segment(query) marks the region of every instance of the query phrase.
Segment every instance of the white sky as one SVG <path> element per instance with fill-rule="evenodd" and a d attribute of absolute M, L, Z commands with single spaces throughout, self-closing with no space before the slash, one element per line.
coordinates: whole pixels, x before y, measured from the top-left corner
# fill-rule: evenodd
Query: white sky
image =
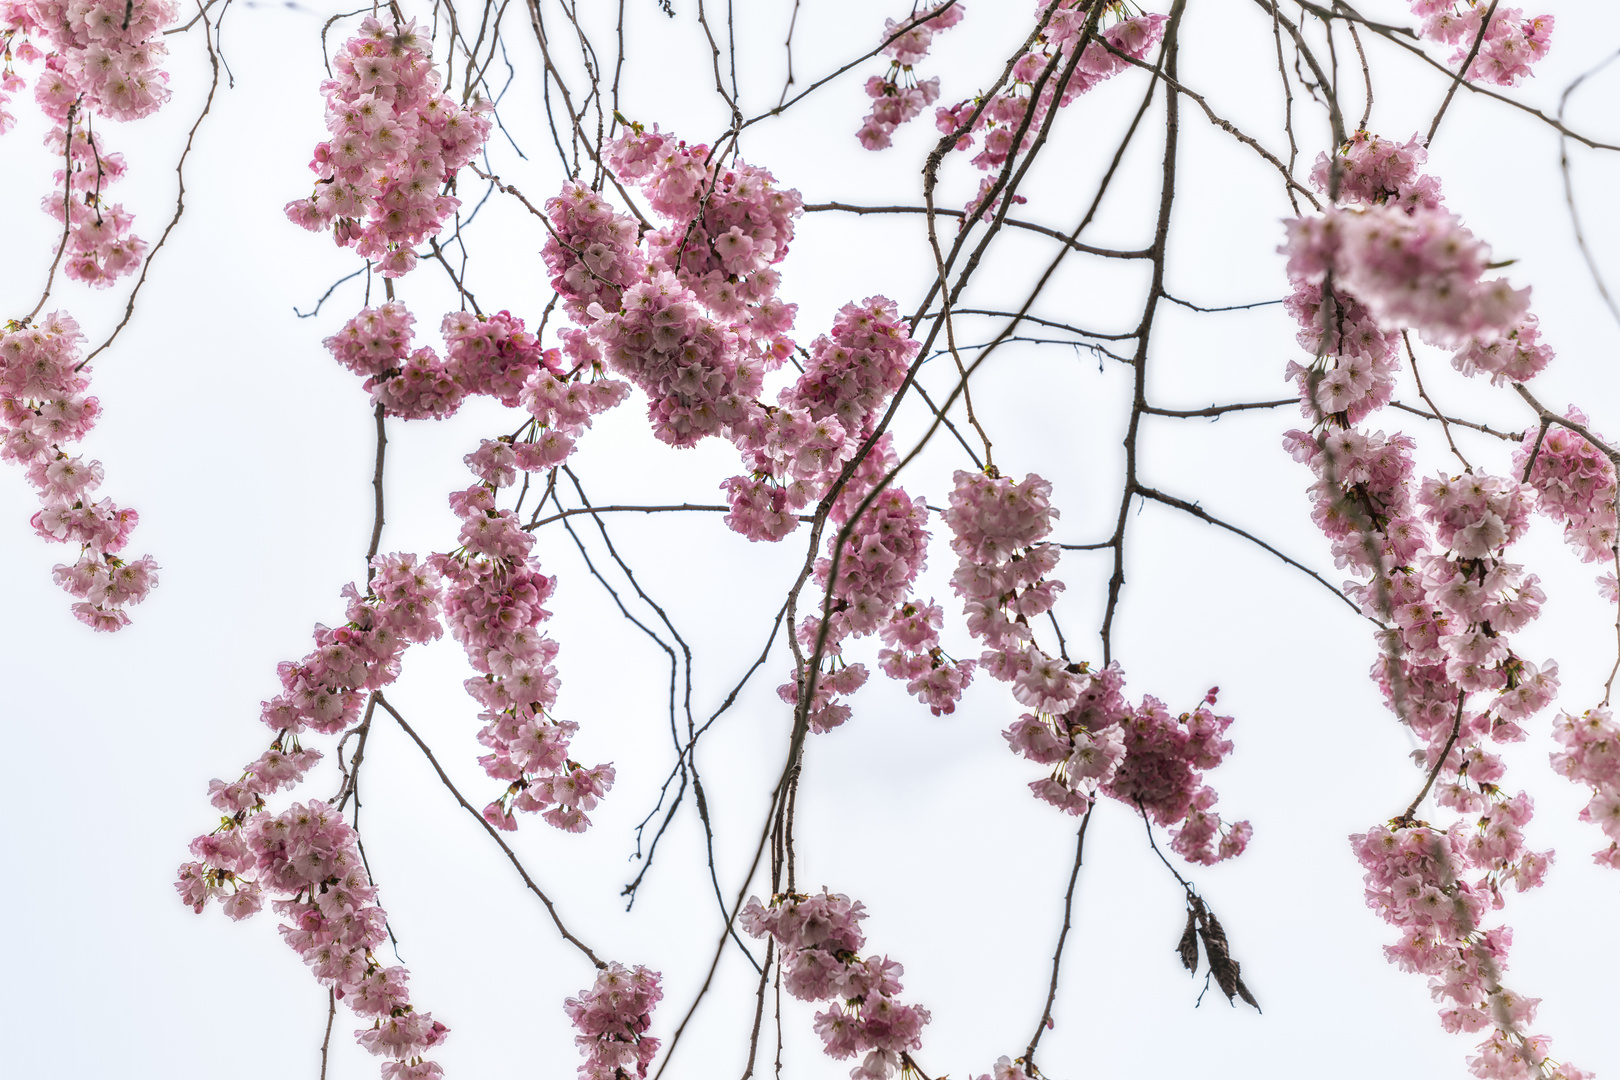
<path fill-rule="evenodd" d="M 119 342 L 94 365 L 105 416 L 85 447 L 106 464 L 104 493 L 142 513 L 130 550 L 158 558 L 163 582 L 121 634 L 96 637 L 74 621 L 48 572 L 65 554 L 31 536 L 32 494 L 14 468 L 0 475 L 6 761 L 0 1010 L 12 1032 L 4 1073 L 19 1077 L 314 1077 L 327 1001 L 267 914 L 239 925 L 180 906 L 170 885 L 188 839 L 211 824 L 205 785 L 258 755 L 269 737 L 256 718 L 279 661 L 304 655 L 313 623 L 341 618 L 340 586 L 360 575 L 371 522 L 372 417 L 364 393 L 319 344 L 363 303 L 358 280 L 340 287 L 315 319 L 297 319 L 355 259 L 285 221 L 280 206 L 307 191 L 309 150 L 321 136 L 320 10 L 233 6 L 223 36 L 236 87 L 221 90 L 186 173 L 188 208 Z M 1212 777 L 1227 817 L 1252 819 L 1256 837 L 1244 857 L 1190 875 L 1222 919 L 1264 1016 L 1198 994 L 1174 958 L 1183 901 L 1128 811 L 1108 802 L 1094 815 L 1045 1071 L 1052 1076 L 1462 1076 L 1473 1038 L 1444 1036 L 1423 982 L 1383 962 L 1393 932 L 1366 909 L 1346 837 L 1400 812 L 1422 781 L 1404 758 L 1412 743 L 1376 699 L 1371 635 L 1335 598 L 1258 550 L 1163 507 L 1134 512 L 1118 647 L 1132 699 L 1149 692 L 1182 709 L 1218 683 L 1236 751 Z M 1019 712 L 1002 685 L 981 679 L 953 717 L 936 718 L 876 674 L 845 727 L 809 745 L 798 816 L 801 879 L 865 901 L 869 947 L 905 964 L 905 998 L 933 1010 L 919 1062 L 961 1078 L 1022 1050 L 1041 1011 L 1075 824 L 1027 795 L 1039 769 L 1008 754 L 999 733 Z M 578 1060 L 560 1004 L 593 976 L 397 729 L 379 721 L 367 749 L 362 829 L 418 1003 L 454 1029 L 438 1058 L 452 1077 L 571 1076 Z M 562 643 L 560 714 L 581 723 L 575 757 L 616 762 L 620 780 L 584 838 L 526 820 L 514 844 L 577 933 L 603 956 L 662 969 L 666 994 L 652 1030 L 666 1040 L 701 980 L 719 928 L 695 815 L 684 809 L 629 915 L 617 895 L 636 870 L 633 834 L 670 762 L 664 654 L 619 616 L 564 532 L 544 531 L 536 554 L 560 579 L 550 631 Z M 1460 93 L 1430 160 L 1452 207 L 1513 266 L 1560 357 L 1534 389 L 1554 409 L 1573 401 L 1619 436 L 1614 326 L 1576 254 L 1557 176 L 1557 137 L 1522 114 Z M 1560 850 L 1546 888 L 1508 903 L 1517 934 L 1507 985 L 1545 1000 L 1538 1024 L 1561 1058 L 1615 1076 L 1616 875 L 1589 865 L 1601 835 L 1574 820 L 1584 796 L 1549 770 L 1545 719 L 1509 758 L 1510 783 L 1537 797 L 1531 844 Z M 1103 539 L 1116 512 L 1127 373 L 1058 347 L 1001 352 L 974 388 L 1004 471 L 1053 479 L 1067 542 Z M 694 711 L 706 717 L 760 649 L 805 539 L 751 546 L 710 515 L 609 520 L 613 541 L 694 647 Z M 1182 177 L 1168 287 L 1197 304 L 1241 303 L 1283 295 L 1276 175 L 1183 103 Z M 1288 408 L 1205 421 L 1152 419 L 1141 440 L 1143 479 L 1265 537 L 1338 580 L 1306 512 L 1307 474 L 1279 446 L 1299 414 Z M 745 139 L 744 155 L 813 202 L 920 203 L 917 170 L 934 137 L 923 119 L 880 155 L 855 145 L 871 61 Z M 1152 399 L 1169 408 L 1284 397 L 1294 327 L 1273 308 L 1211 317 L 1163 310 L 1151 361 Z M 918 222 L 808 214 L 782 273 L 806 343 L 844 302 L 882 291 L 912 311 L 931 266 Z M 698 754 L 719 832 L 719 873 L 728 895 L 739 886 L 792 719 L 772 692 L 788 668 L 781 648 Z M 460 456 L 516 421 L 485 401 L 443 424 L 390 422 L 386 550 L 428 551 L 454 543 L 445 493 L 468 483 Z M 1269 147 L 1283 147 L 1269 27 L 1252 3 L 1192 0 L 1183 33 L 1182 79 Z M 737 457 L 724 442 L 676 452 L 649 438 L 639 395 L 586 435 L 575 463 L 594 502 L 714 502 Z M 629 0 L 624 112 L 697 141 L 724 129 L 690 0 L 666 21 L 651 0 Z M 1567 709 L 1593 705 L 1614 655 L 1611 611 L 1544 519 L 1515 553 L 1546 581 L 1550 600 L 1519 648 L 1561 662 Z M 105 129 L 131 166 L 117 191 L 151 242 L 173 210 L 173 163 L 208 85 L 200 40 L 171 38 L 174 101 L 153 119 Z M 1071 229 L 1144 82 L 1132 72 L 1069 108 L 1021 217 Z M 449 639 L 413 652 L 391 697 L 472 800 L 488 799 L 459 646 Z M 25 93 L 0 158 L 0 190 L 11 205 L 0 285 L 8 316 L 34 305 L 55 225 L 34 207 L 50 183 L 40 121 Z M 536 222 L 496 199 L 469 234 L 471 287 L 482 304 L 535 320 L 548 297 Z M 1029 0 L 977 0 L 927 63 L 951 102 L 989 83 L 1027 22 Z M 734 953 L 666 1076 L 740 1076 L 752 1011 L 751 973 Z M 517 77 L 503 114 L 528 160 L 493 138 L 495 168 L 537 203 L 562 181 L 535 117 L 537 52 L 515 8 L 506 26 Z M 1620 16 L 1610 5 L 1558 0 L 1553 52 L 1519 96 L 1553 112 L 1560 88 L 1615 48 Z M 802 83 L 859 55 L 900 7 L 811 0 L 801 6 L 793 60 Z M 1144 268 L 1071 260 L 1036 311 L 1108 330 L 1134 321 Z M 738 16 L 745 112 L 776 103 L 790 3 L 758 0 Z M 1374 42 L 1380 74 L 1371 130 L 1399 139 L 1426 128 L 1444 84 Z M 1150 240 L 1160 147 L 1150 136 L 1133 152 L 1088 241 L 1138 245 Z M 1070 652 L 1095 659 L 1106 558 L 1071 552 L 1059 567 Z M 1444 408 L 1517 430 L 1530 415 L 1510 392 L 1468 383 L 1428 354 L 1425 381 Z M 1593 245 L 1612 273 L 1614 162 L 1578 154 L 1574 176 Z M 983 305 L 1015 299 L 1048 242 L 1007 235 L 975 286 Z M 782 1012 L 790 1076 L 843 1077 L 809 1028 L 811 1009 L 790 1001 Z M 100 341 L 121 312 L 128 281 L 106 293 L 59 281 L 54 299 Z M 428 344 L 454 290 L 426 263 L 399 285 Z M 899 482 L 939 506 L 962 456 L 940 439 Z M 1594 80 L 1570 105 L 1572 124 L 1612 140 L 1613 74 Z M 376 1076 L 340 1009 L 330 1077 Z M 1374 423 L 1422 437 L 1425 469 L 1446 467 L 1438 431 L 1390 410 Z M 918 591 L 956 609 L 942 540 Z M 1301 103 L 1302 174 L 1328 139 L 1319 113 Z M 1482 467 L 1506 470 L 1506 445 L 1468 441 Z M 944 185 L 959 206 L 979 176 L 959 164 Z M 325 798 L 337 785 L 322 770 L 298 794 Z M 1386 0 L 1365 9 L 1401 21 L 1403 3 Z M 946 638 L 972 654 L 957 619 Z"/>

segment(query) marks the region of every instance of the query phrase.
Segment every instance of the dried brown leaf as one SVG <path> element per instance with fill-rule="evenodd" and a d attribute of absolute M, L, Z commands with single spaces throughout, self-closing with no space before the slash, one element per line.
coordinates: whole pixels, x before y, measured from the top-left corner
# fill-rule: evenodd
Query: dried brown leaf
<path fill-rule="evenodd" d="M 1177 949 L 1182 963 L 1189 973 L 1195 973 L 1198 963 L 1197 928 L 1196 924 L 1195 913 L 1189 908 L 1185 929 L 1178 944 Z"/>

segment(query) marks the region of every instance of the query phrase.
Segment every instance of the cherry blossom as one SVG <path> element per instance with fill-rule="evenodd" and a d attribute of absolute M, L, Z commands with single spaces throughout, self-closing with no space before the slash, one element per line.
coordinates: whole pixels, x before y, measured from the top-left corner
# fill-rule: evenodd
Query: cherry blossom
<path fill-rule="evenodd" d="M 401 25 L 368 17 L 332 60 L 337 75 L 323 84 L 330 140 L 317 144 L 310 169 L 319 177 L 312 196 L 286 204 L 287 217 L 312 232 L 331 229 L 339 246 L 353 247 L 390 279 L 407 273 L 416 264 L 415 246 L 436 235 L 461 204 L 450 193 L 457 172 L 476 155 L 490 131 L 489 104 L 480 99 L 465 107 L 440 90 L 440 76 L 423 47 L 425 43 L 412 20 Z"/>
<path fill-rule="evenodd" d="M 86 435 L 100 414 L 99 400 L 86 394 L 90 373 L 79 357 L 84 337 L 74 319 L 64 312 L 53 312 L 32 326 L 9 321 L 0 332 L 0 458 L 19 465 L 38 494 L 42 509 L 31 519 L 36 534 L 48 542 L 80 545 L 76 562 L 54 568 L 55 581 L 79 601 L 71 607 L 76 618 L 98 631 L 116 631 L 130 622 L 123 608 L 141 602 L 158 582 L 157 563 L 149 556 L 129 560 L 119 556 L 140 516 L 135 511 L 92 496 L 105 474 L 101 462 L 70 454 L 65 447 Z"/>

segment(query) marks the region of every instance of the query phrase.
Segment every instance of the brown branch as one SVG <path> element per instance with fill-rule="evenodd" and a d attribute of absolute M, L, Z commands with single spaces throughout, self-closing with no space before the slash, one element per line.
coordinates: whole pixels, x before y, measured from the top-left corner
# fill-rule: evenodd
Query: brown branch
<path fill-rule="evenodd" d="M 1041 234 L 1061 242 L 1078 251 L 1103 257 L 1131 260 L 1151 258 L 1151 249 L 1125 250 L 1101 248 L 1081 243 L 1071 236 L 1054 229 L 1008 217 L 1004 223 L 1012 227 Z M 808 204 L 802 208 L 807 212 L 841 211 L 860 215 L 871 214 L 930 214 L 928 207 L 898 206 L 861 206 L 834 201 L 826 203 Z M 935 207 L 931 213 L 941 216 L 960 218 L 965 216 L 965 211 Z"/>
<path fill-rule="evenodd" d="M 576 515 L 589 515 L 594 516 L 606 513 L 623 512 L 650 513 L 683 511 L 730 512 L 731 507 L 724 505 L 694 504 L 673 504 L 642 506 L 629 505 L 589 506 L 566 509 L 529 523 L 522 528 L 526 531 L 533 530 L 550 523 Z M 800 521 L 812 520 L 809 515 L 800 515 Z"/>
<path fill-rule="evenodd" d="M 1075 858 L 1065 898 L 1063 923 L 1053 957 L 1049 990 L 1042 1016 L 1023 1056 L 1024 1075 L 1033 1077 L 1038 1071 L 1035 1066 L 1035 1051 L 1051 1019 L 1059 982 L 1060 966 L 1065 943 L 1072 924 L 1072 910 L 1078 875 L 1083 862 L 1084 841 L 1095 802 L 1082 817 L 1078 833 Z"/>
<path fill-rule="evenodd" d="M 1298 403 L 1297 397 L 1270 401 L 1224 405 L 1212 405 L 1206 408 L 1197 410 L 1173 410 L 1144 405 L 1141 410 L 1147 414 L 1178 418 L 1218 417 L 1226 413 L 1247 410 L 1268 409 Z"/>
<path fill-rule="evenodd" d="M 1415 814 L 1419 805 L 1428 794 L 1458 737 L 1467 695 L 1467 691 L 1459 691 L 1456 712 L 1452 729 L 1446 742 L 1428 775 L 1423 787 L 1401 816 L 1395 819 L 1398 826 L 1403 827 L 1413 824 Z"/>
<path fill-rule="evenodd" d="M 385 424 L 385 405 L 379 401 L 374 410 L 376 434 L 376 451 L 372 485 L 374 489 L 374 522 L 366 558 L 368 583 L 374 574 L 371 564 L 379 549 L 384 522 L 384 479 L 385 451 L 387 443 Z"/>
<path fill-rule="evenodd" d="M 452 782 L 429 747 L 393 706 L 383 696 L 379 690 L 375 695 L 378 704 L 389 713 L 424 754 L 445 786 L 464 809 L 476 819 L 501 849 L 518 872 L 525 884 L 543 903 L 562 938 L 572 944 L 600 970 L 607 966 L 587 945 L 569 931 L 561 920 L 553 903 L 535 882 L 511 848 L 477 808 L 466 800 Z"/>
<path fill-rule="evenodd" d="M 1434 117 L 1424 141 L 1425 147 L 1431 147 L 1438 128 L 1453 98 L 1458 87 L 1464 80 L 1466 73 L 1478 54 L 1486 37 L 1490 24 L 1500 0 L 1491 0 L 1490 5 L 1484 16 L 1472 45 L 1450 85 L 1440 107 Z"/>
<path fill-rule="evenodd" d="M 192 150 L 194 138 L 204 118 L 209 114 L 219 82 L 220 66 L 219 57 L 209 34 L 209 25 L 203 13 L 215 0 L 209 0 L 208 6 L 200 7 L 197 17 L 204 19 L 205 29 L 204 38 L 212 69 L 211 83 L 203 108 L 189 130 L 185 146 L 176 164 L 178 190 L 175 211 L 159 240 L 147 254 L 139 277 L 129 295 L 123 316 L 110 335 L 79 364 L 80 369 L 86 365 L 98 354 L 109 347 L 131 319 L 137 296 L 144 284 L 153 259 L 162 248 L 183 215 L 185 204 L 184 164 Z"/>
<path fill-rule="evenodd" d="M 1434 418 L 1439 420 L 1444 435 L 1452 452 L 1463 464 L 1466 472 L 1472 473 L 1471 464 L 1458 448 L 1451 434 L 1449 422 L 1432 399 L 1428 395 L 1422 383 L 1415 354 L 1410 342 L 1409 333 L 1402 329 L 1401 336 L 1409 357 L 1414 378 L 1419 395 L 1429 407 Z"/>
<path fill-rule="evenodd" d="M 1315 571 L 1305 566 L 1254 535 L 1209 514 L 1196 504 L 1185 501 L 1136 483 L 1133 491 L 1141 496 L 1181 510 L 1209 524 L 1216 525 L 1248 540 L 1309 576 L 1330 591 L 1354 611 L 1361 615 L 1361 608 L 1340 590 Z"/>
<path fill-rule="evenodd" d="M 326 1080 L 328 1061 L 329 1046 L 335 1018 L 335 991 L 329 989 L 329 1011 L 324 1035 L 320 1050 L 321 1058 L 320 1072 L 319 1074 L 320 1080 Z"/>
<path fill-rule="evenodd" d="M 1517 442 L 1522 441 L 1525 432 L 1509 432 L 1499 431 L 1486 425 L 1451 416 L 1441 416 L 1437 413 L 1427 412 L 1399 401 L 1392 401 L 1390 405 L 1395 408 L 1429 420 L 1442 420 L 1448 424 L 1466 427 L 1503 440 Z"/>

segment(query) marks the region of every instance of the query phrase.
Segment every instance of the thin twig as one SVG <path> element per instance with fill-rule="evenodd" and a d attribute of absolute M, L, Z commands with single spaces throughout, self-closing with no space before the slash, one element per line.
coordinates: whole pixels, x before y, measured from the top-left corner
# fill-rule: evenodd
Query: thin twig
<path fill-rule="evenodd" d="M 607 966 L 590 948 L 566 928 L 553 903 L 535 882 L 511 848 L 477 808 L 466 800 L 452 782 L 429 747 L 393 706 L 378 691 L 376 697 L 378 704 L 389 713 L 424 754 L 445 786 L 464 809 L 476 819 L 501 849 L 518 872 L 525 884 L 543 903 L 562 938 L 572 944 L 600 970 Z"/>

